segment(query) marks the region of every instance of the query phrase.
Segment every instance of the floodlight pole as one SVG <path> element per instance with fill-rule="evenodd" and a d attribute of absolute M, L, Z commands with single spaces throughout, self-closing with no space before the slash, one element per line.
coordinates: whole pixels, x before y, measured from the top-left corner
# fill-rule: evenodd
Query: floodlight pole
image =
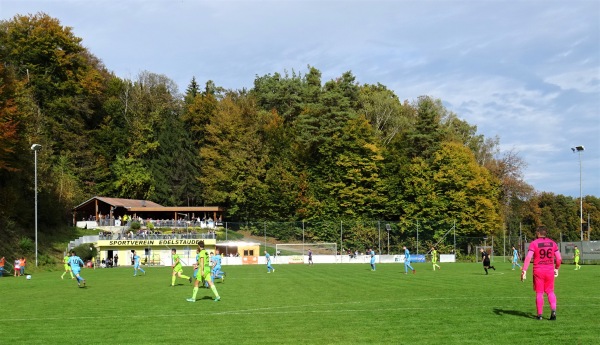
<path fill-rule="evenodd" d="M 343 255 L 343 221 L 340 221 L 340 262 L 341 262 Z"/>
<path fill-rule="evenodd" d="M 579 182 L 580 196 L 580 241 L 583 242 L 583 212 L 582 185 L 582 168 L 581 153 L 585 150 L 583 146 L 577 146 L 573 148 L 572 147 L 572 151 L 578 153 L 579 160 L 580 176 Z"/>
<path fill-rule="evenodd" d="M 456 258 L 456 220 L 453 220 L 453 252 Z"/>
<path fill-rule="evenodd" d="M 379 239 L 378 243 L 379 245 L 378 247 L 379 251 L 379 255 L 381 255 L 381 223 L 379 219 L 378 222 L 378 241 Z"/>
<path fill-rule="evenodd" d="M 418 256 L 419 250 L 419 222 L 417 219 L 416 236 L 416 244 L 417 248 L 416 249 L 416 253 Z"/>
<path fill-rule="evenodd" d="M 305 244 L 304 231 L 304 220 L 302 220 L 302 244 L 303 244 L 302 249 L 303 257 L 305 254 L 305 246 L 304 248 Z"/>
<path fill-rule="evenodd" d="M 388 245 L 387 243 L 388 250 L 387 250 L 388 252 L 388 256 L 390 253 L 390 234 L 391 228 L 390 224 L 386 224 L 387 238 Z"/>
<path fill-rule="evenodd" d="M 38 188 L 37 179 L 37 152 L 43 147 L 39 144 L 33 144 L 30 149 L 34 151 L 34 193 L 35 197 L 34 207 L 35 241 L 35 260 L 36 268 L 38 265 L 38 234 L 37 236 L 38 230 L 38 203 L 37 192 Z"/>

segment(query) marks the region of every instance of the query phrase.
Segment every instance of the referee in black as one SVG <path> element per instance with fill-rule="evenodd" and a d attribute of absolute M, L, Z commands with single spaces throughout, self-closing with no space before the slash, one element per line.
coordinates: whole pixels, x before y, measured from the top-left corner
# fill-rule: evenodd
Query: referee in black
<path fill-rule="evenodd" d="M 494 266 L 490 266 L 490 261 L 489 254 L 483 249 L 485 248 L 480 248 L 480 251 L 482 255 L 483 262 L 483 266 L 487 276 L 488 272 L 488 269 L 492 269 L 495 270 L 495 268 Z"/>

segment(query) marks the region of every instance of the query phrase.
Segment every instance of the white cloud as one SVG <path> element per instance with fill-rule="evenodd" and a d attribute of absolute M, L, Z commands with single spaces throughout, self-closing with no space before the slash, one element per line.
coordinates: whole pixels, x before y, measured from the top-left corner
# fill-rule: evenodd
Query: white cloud
<path fill-rule="evenodd" d="M 559 86 L 562 90 L 572 89 L 580 92 L 600 94 L 600 66 L 595 67 L 597 68 L 580 69 L 564 73 L 550 75 L 543 81 Z"/>

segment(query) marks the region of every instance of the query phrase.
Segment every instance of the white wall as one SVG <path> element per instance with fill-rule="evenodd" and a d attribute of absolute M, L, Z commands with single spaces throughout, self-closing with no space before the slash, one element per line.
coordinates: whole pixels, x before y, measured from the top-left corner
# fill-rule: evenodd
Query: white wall
<path fill-rule="evenodd" d="M 455 254 L 440 254 L 440 258 L 439 262 L 442 263 L 451 263 L 456 262 L 456 258 Z"/>
<path fill-rule="evenodd" d="M 85 228 L 90 229 L 94 229 L 98 228 L 98 223 L 95 221 L 77 221 L 76 223 L 76 227 L 84 229 Z"/>

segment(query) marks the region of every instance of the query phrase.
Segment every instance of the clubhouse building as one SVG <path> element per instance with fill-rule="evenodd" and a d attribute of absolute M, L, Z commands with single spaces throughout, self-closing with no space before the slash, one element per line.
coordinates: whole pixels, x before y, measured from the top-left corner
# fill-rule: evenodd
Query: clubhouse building
<path fill-rule="evenodd" d="M 82 228 L 99 230 L 99 236 L 88 236 L 70 243 L 69 249 L 83 243 L 94 243 L 99 255 L 98 263 L 114 262 L 116 258 L 119 266 L 132 264 L 134 250 L 146 265 L 171 266 L 171 250 L 175 249 L 185 267 L 195 264 L 197 241 L 204 240 L 206 250 L 214 252 L 218 249 L 225 262 L 229 261 L 233 264 L 255 264 L 259 255 L 259 244 L 233 241 L 217 241 L 217 233 L 222 229 L 224 208 L 217 206 L 192 206 L 172 207 L 160 205 L 152 201 L 95 196 L 73 208 L 73 225 Z M 131 221 L 139 221 L 142 226 L 140 230 L 132 231 L 129 227 Z"/>

